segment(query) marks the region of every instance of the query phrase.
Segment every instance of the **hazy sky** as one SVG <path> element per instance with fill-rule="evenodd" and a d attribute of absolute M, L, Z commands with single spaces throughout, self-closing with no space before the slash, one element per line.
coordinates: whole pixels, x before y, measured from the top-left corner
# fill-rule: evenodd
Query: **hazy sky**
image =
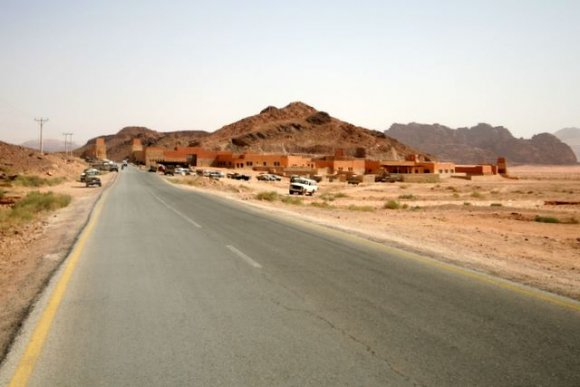
<path fill-rule="evenodd" d="M 49 117 L 44 137 L 62 138 L 62 132 L 74 132 L 75 143 L 98 135 L 115 133 L 124 126 L 139 125 L 162 131 L 196 129 L 212 131 L 234 121 L 255 114 L 268 105 L 283 106 L 298 99 L 345 121 L 382 131 L 395 122 L 440 123 L 452 127 L 471 126 L 481 122 L 508 127 L 518 137 L 580 125 L 580 0 L 424 1 L 254 0 L 172 1 L 0 0 L 0 140 L 17 143 L 39 136 L 35 117 Z"/>

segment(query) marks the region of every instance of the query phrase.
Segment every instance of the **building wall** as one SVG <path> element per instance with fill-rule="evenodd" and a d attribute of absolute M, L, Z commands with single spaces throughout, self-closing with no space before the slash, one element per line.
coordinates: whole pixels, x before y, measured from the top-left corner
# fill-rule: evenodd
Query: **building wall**
<path fill-rule="evenodd" d="M 149 166 L 163 161 L 164 159 L 164 153 L 165 149 L 160 147 L 146 147 L 144 150 L 144 161 L 145 165 Z"/>
<path fill-rule="evenodd" d="M 132 142 L 132 147 L 131 149 L 132 153 L 136 152 L 143 151 L 143 148 L 141 140 L 137 138 L 134 138 Z"/>
<path fill-rule="evenodd" d="M 491 165 L 457 165 L 454 170 L 458 173 L 464 173 L 468 175 L 493 175 L 493 170 Z"/>
<path fill-rule="evenodd" d="M 107 158 L 106 146 L 104 138 L 98 138 L 96 139 L 95 148 L 95 158 L 101 160 L 106 160 Z"/>
<path fill-rule="evenodd" d="M 364 165 L 365 170 L 365 174 L 376 174 L 380 173 L 382 169 L 380 161 L 376 160 L 365 160 L 365 167 Z"/>

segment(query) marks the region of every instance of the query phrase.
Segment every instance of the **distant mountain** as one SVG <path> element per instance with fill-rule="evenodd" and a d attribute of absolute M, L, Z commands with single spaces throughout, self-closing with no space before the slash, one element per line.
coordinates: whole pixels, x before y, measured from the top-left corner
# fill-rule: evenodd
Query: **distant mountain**
<path fill-rule="evenodd" d="M 430 125 L 426 124 L 411 123 L 406 125 L 402 124 L 393 124 L 385 133 L 390 136 L 425 152 L 432 154 L 439 159 L 452 161 L 462 164 L 487 163 L 494 162 L 500 156 L 506 157 L 508 162 L 538 164 L 576 164 L 578 159 L 570 147 L 551 134 L 543 133 L 534 136 L 530 139 L 516 139 L 509 130 L 503 127 L 494 127 L 488 124 L 482 123 L 470 128 L 453 129 L 439 124 Z"/>
<path fill-rule="evenodd" d="M 565 128 L 558 131 L 553 134 L 563 142 L 570 146 L 574 152 L 578 160 L 580 161 L 580 128 L 571 127 L 569 128 Z"/>
<path fill-rule="evenodd" d="M 336 148 L 344 149 L 346 155 L 384 159 L 403 159 L 406 155 L 421 153 L 380 132 L 359 127 L 332 117 L 328 113 L 320 111 L 301 102 L 294 102 L 283 108 L 269 106 L 257 114 L 225 126 L 212 133 L 201 131 L 160 132 L 141 127 L 127 127 L 114 135 L 104 136 L 107 147 L 108 157 L 113 160 L 120 160 L 129 157 L 133 138 L 140 138 L 144 146 L 152 145 L 170 148 L 177 146 L 198 146 L 211 150 L 227 150 L 239 152 L 297 153 L 319 155 L 333 154 Z M 96 142 L 94 138 L 77 151 L 81 154 Z"/>
<path fill-rule="evenodd" d="M 43 139 L 43 151 L 49 153 L 60 152 L 64 152 L 65 150 L 64 138 L 60 140 L 54 139 Z M 20 144 L 21 146 L 37 150 L 39 149 L 39 140 L 30 140 Z M 76 149 L 79 145 L 73 142 L 71 149 Z"/>

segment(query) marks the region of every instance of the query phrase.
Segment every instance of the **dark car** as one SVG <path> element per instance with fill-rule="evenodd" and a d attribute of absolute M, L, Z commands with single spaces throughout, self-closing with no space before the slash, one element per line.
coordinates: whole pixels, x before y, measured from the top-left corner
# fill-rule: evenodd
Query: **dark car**
<path fill-rule="evenodd" d="M 248 181 L 251 179 L 251 176 L 243 174 L 235 173 L 234 172 L 233 179 L 239 180 L 243 180 Z"/>
<path fill-rule="evenodd" d="M 261 174 L 256 177 L 258 181 L 274 181 L 274 179 L 270 176 L 272 175 L 266 174 Z"/>
<path fill-rule="evenodd" d="M 101 180 L 99 177 L 95 176 L 89 176 L 85 178 L 86 187 L 98 186 L 101 187 L 102 185 Z"/>

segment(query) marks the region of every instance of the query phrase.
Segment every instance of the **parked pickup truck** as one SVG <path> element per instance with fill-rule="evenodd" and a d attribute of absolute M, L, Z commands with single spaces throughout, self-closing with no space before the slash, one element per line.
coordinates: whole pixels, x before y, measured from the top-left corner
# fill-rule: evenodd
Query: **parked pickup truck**
<path fill-rule="evenodd" d="M 289 189 L 289 194 L 291 195 L 295 193 L 301 195 L 313 195 L 318 189 L 317 182 L 311 179 L 301 178 L 296 178 L 291 183 Z"/>
<path fill-rule="evenodd" d="M 86 187 L 98 186 L 101 187 L 102 185 L 100 178 L 96 176 L 88 176 L 85 181 Z"/>

